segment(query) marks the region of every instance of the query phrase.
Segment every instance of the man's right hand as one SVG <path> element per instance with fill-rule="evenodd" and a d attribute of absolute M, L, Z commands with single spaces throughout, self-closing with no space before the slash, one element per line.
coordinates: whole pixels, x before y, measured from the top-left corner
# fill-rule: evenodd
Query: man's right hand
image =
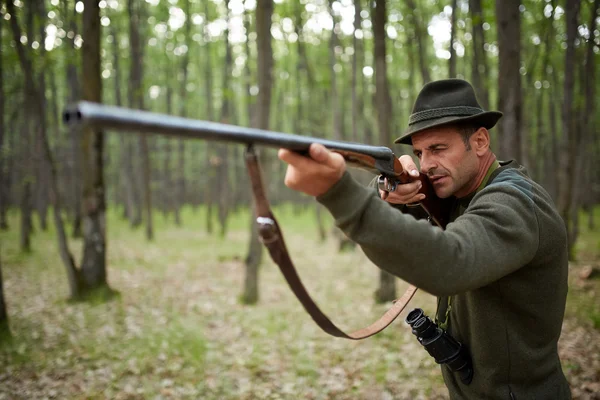
<path fill-rule="evenodd" d="M 418 202 L 424 199 L 426 195 L 418 193 L 422 185 L 421 181 L 417 179 L 419 175 L 418 169 L 409 155 L 402 155 L 399 159 L 404 171 L 415 180 L 405 184 L 398 184 L 394 192 L 387 192 L 380 189 L 379 192 L 382 199 L 393 204 L 409 204 Z"/>

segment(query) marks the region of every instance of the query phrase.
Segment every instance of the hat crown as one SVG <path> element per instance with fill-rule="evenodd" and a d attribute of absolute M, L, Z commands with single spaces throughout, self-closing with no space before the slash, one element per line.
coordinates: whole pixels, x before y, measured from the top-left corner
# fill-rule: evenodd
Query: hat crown
<path fill-rule="evenodd" d="M 499 111 L 484 111 L 478 101 L 473 86 L 465 80 L 453 78 L 430 82 L 423 86 L 416 99 L 408 123 L 408 128 L 401 137 L 395 140 L 395 143 L 411 144 L 411 136 L 419 132 L 444 125 L 453 124 L 472 124 L 491 129 L 503 115 Z"/>
<path fill-rule="evenodd" d="M 427 110 L 442 109 L 453 107 L 469 107 L 478 108 L 480 112 L 483 111 L 476 97 L 473 87 L 466 81 L 459 79 L 446 79 L 428 83 L 423 87 L 416 100 L 413 108 L 412 113 L 416 113 Z"/>

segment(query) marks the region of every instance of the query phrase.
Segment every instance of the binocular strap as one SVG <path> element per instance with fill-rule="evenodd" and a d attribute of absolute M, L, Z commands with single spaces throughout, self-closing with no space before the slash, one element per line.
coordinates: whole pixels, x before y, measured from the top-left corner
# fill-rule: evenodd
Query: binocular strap
<path fill-rule="evenodd" d="M 265 192 L 258 158 L 252 145 L 248 145 L 245 158 L 252 188 L 259 238 L 268 250 L 272 259 L 278 266 L 291 289 L 305 309 L 321 329 L 332 336 L 355 340 L 367 338 L 381 331 L 391 324 L 406 307 L 418 289 L 411 284 L 401 298 L 394 301 L 392 307 L 374 323 L 366 327 L 350 333 L 346 333 L 337 327 L 320 309 L 308 293 L 299 276 L 288 253 L 280 228 L 272 212 Z"/>

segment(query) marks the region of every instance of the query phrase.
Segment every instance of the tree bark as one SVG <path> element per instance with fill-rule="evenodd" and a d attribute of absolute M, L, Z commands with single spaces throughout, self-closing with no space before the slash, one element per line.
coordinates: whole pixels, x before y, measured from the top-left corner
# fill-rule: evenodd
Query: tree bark
<path fill-rule="evenodd" d="M 341 128 L 342 122 L 340 116 L 337 81 L 337 75 L 335 71 L 336 57 L 335 51 L 339 41 L 336 33 L 337 19 L 333 11 L 333 4 L 334 0 L 329 0 L 329 12 L 333 22 L 333 27 L 331 31 L 329 42 L 329 62 L 330 84 L 330 104 L 332 120 L 332 138 L 335 140 L 342 140 Z"/>
<path fill-rule="evenodd" d="M 522 127 L 522 106 L 520 64 L 520 23 L 519 0 L 505 0 L 496 2 L 496 10 L 498 29 L 499 65 L 498 70 L 498 108 L 505 114 L 499 122 L 498 129 L 500 140 L 498 155 L 499 159 L 515 159 L 523 163 L 521 131 Z"/>
<path fill-rule="evenodd" d="M 406 0 L 408 6 L 410 11 L 409 13 L 415 34 L 417 55 L 418 57 L 418 62 L 423 82 L 425 84 L 431 81 L 430 73 L 428 67 L 425 39 L 429 37 L 427 32 L 423 32 L 423 27 L 427 27 L 427 24 L 423 22 L 423 19 L 420 13 L 422 8 L 417 7 L 414 0 Z M 376 24 L 374 24 L 374 29 L 376 29 Z"/>
<path fill-rule="evenodd" d="M 574 190 L 572 177 L 574 173 L 577 147 L 577 140 L 575 128 L 575 106 L 573 105 L 575 82 L 576 53 L 575 42 L 577 35 L 578 22 L 581 0 L 567 0 L 565 12 L 567 27 L 567 37 L 566 41 L 567 47 L 565 54 L 564 75 L 564 86 L 562 100 L 562 133 L 561 146 L 563 150 L 560 154 L 558 171 L 559 179 L 558 209 L 562 216 L 565 223 L 570 241 L 573 236 L 571 214 L 572 191 Z M 571 259 L 574 254 L 570 254 Z"/>
<path fill-rule="evenodd" d="M 361 9 L 361 0 L 354 0 L 354 23 L 353 46 L 354 52 L 352 58 L 352 91 L 351 95 L 352 99 L 352 141 L 356 142 L 360 141 L 358 133 L 361 129 L 363 121 L 363 103 L 358 96 L 358 86 L 362 79 L 359 81 L 358 76 L 363 74 L 362 70 L 363 62 L 362 64 L 363 51 L 362 40 L 357 39 L 356 31 L 361 29 L 361 23 L 362 19 L 360 15 Z"/>
<path fill-rule="evenodd" d="M 217 214 L 220 227 L 220 236 L 224 237 L 227 230 L 227 221 L 230 209 L 230 196 L 225 194 L 230 193 L 228 171 L 229 167 L 228 144 L 215 144 L 217 154 L 215 167 L 216 171 L 216 181 L 214 186 L 216 193 L 220 194 L 217 203 Z M 232 112 L 232 102 L 233 92 L 230 81 L 231 69 L 233 62 L 232 50 L 229 41 L 229 27 L 224 32 L 224 40 L 225 52 L 223 82 L 222 86 L 223 96 L 221 107 L 221 122 L 227 124 L 231 124 Z M 229 26 L 229 0 L 225 0 L 225 7 L 227 11 L 226 21 Z"/>
<path fill-rule="evenodd" d="M 0 52 L 0 230 L 8 230 L 8 224 L 6 216 L 6 212 L 8 205 L 8 193 L 6 190 L 6 181 L 8 174 L 8 170 L 5 174 L 5 163 L 7 152 L 4 139 L 5 135 L 5 109 L 4 74 L 3 66 L 4 60 L 4 54 Z M 0 29 L 0 43 L 3 43 L 2 33 L 3 29 Z"/>
<path fill-rule="evenodd" d="M 214 146 L 209 140 L 205 144 L 206 153 L 205 160 L 205 167 L 206 175 L 204 189 L 204 201 L 206 209 L 206 227 L 207 233 L 211 234 L 213 231 L 213 191 L 212 184 L 215 174 L 213 165 L 211 163 L 211 156 Z M 212 47 L 209 39 L 205 39 L 205 80 L 204 78 L 206 97 L 206 117 L 209 121 L 213 121 L 213 98 L 211 49 Z M 208 24 L 209 19 L 209 12 L 208 1 L 205 4 L 205 16 Z M 251 56 L 248 53 L 248 58 Z"/>
<path fill-rule="evenodd" d="M 71 156 L 69 159 L 70 166 L 69 171 L 71 183 L 70 188 L 70 206 L 73 211 L 73 217 L 72 236 L 76 238 L 82 237 L 82 211 L 81 196 L 82 192 L 81 171 L 81 147 L 79 129 L 75 126 L 68 127 L 71 150 Z M 78 67 L 75 61 L 77 56 L 75 45 L 75 35 L 78 31 L 77 20 L 77 13 L 75 10 L 75 1 L 73 5 L 72 13 L 69 13 L 68 8 L 69 1 L 64 3 L 64 11 L 67 21 L 65 21 L 73 35 L 69 35 L 66 39 L 68 43 L 67 49 L 66 66 L 66 79 L 68 90 L 67 101 L 70 105 L 80 98 L 80 88 L 78 74 Z"/>
<path fill-rule="evenodd" d="M 456 21 L 457 21 L 456 15 L 458 11 L 457 0 L 452 0 L 452 3 L 451 7 L 452 11 L 451 18 L 451 28 L 449 50 L 450 54 L 449 63 L 449 78 L 456 78 L 456 52 L 453 45 L 456 34 L 457 25 Z"/>
<path fill-rule="evenodd" d="M 191 31 L 192 23 L 191 21 L 190 0 L 185 0 L 183 5 L 186 18 L 184 27 L 185 37 L 185 42 L 188 49 L 183 56 L 181 62 L 182 81 L 180 88 L 180 106 L 179 115 L 183 117 L 187 117 L 187 90 L 188 76 L 189 54 L 191 50 Z M 181 227 L 181 207 L 185 204 L 186 194 L 185 169 L 186 164 L 185 153 L 185 142 L 182 138 L 177 141 L 178 147 L 178 164 L 176 181 L 177 185 L 176 191 L 177 195 L 173 202 L 174 216 L 176 225 Z"/>
<path fill-rule="evenodd" d="M 82 148 L 83 194 L 83 224 L 84 248 L 81 269 L 83 280 L 87 289 L 107 287 L 106 264 L 106 210 L 105 189 L 103 177 L 103 167 L 104 136 L 103 132 L 88 128 L 84 128 L 81 144 Z M 101 29 L 100 24 L 100 9 L 97 0 L 86 0 L 84 4 L 83 24 L 82 69 L 83 80 L 82 95 L 83 100 L 95 102 L 102 102 L 102 90 L 100 46 Z"/>
<path fill-rule="evenodd" d="M 372 3 L 374 5 L 373 14 L 374 49 L 375 67 L 376 93 L 376 105 L 378 118 L 379 136 L 379 142 L 385 146 L 389 146 L 392 142 L 390 130 L 391 109 L 392 109 L 387 75 L 386 54 L 386 35 L 385 26 L 387 19 L 385 0 L 377 0 Z M 395 277 L 384 270 L 380 270 L 379 287 L 375 294 L 375 299 L 379 303 L 395 300 L 396 296 Z"/>
<path fill-rule="evenodd" d="M 472 82 L 477 95 L 478 100 L 480 104 L 485 110 L 489 110 L 488 75 L 488 67 L 486 51 L 484 47 L 485 43 L 485 38 L 483 26 L 484 22 L 481 5 L 481 0 L 469 0 L 469 9 L 471 14 L 472 26 L 473 49 L 472 66 Z"/>
<path fill-rule="evenodd" d="M 584 89 L 585 96 L 583 104 L 578 115 L 573 115 L 576 125 L 575 133 L 576 149 L 574 163 L 573 189 L 571 193 L 570 208 L 571 226 L 569 240 L 569 254 L 575 255 L 575 246 L 579 233 L 579 211 L 582 206 L 586 206 L 587 200 L 585 196 L 590 193 L 591 182 L 587 180 L 591 165 L 591 159 L 593 155 L 594 145 L 591 126 L 592 118 L 594 111 L 596 91 L 595 84 L 595 59 L 594 50 L 595 42 L 594 33 L 596 29 L 596 22 L 600 5 L 600 0 L 595 0 L 592 10 L 588 27 L 590 36 L 586 44 L 585 58 L 580 77 L 580 87 Z"/>
<path fill-rule="evenodd" d="M 42 162 L 37 163 L 35 197 L 35 202 L 40 222 L 40 229 L 47 232 L 48 198 L 48 183 L 47 170 Z M 39 116 L 39 129 L 44 132 L 48 132 L 47 105 L 47 99 L 45 94 L 47 89 L 46 80 L 46 70 L 44 69 L 38 72 L 38 90 L 41 95 L 40 101 L 42 115 Z M 47 16 L 43 0 L 38 0 L 32 6 L 39 20 L 44 20 Z M 44 24 L 38 24 L 40 43 L 45 43 L 46 34 Z M 42 64 L 46 64 L 46 55 L 45 46 L 40 46 L 38 58 Z M 35 140 L 35 147 L 39 149 L 36 153 L 41 154 L 43 150 L 43 146 L 40 140 Z"/>
<path fill-rule="evenodd" d="M 256 19 L 257 41 L 258 58 L 257 63 L 259 92 L 257 102 L 257 127 L 260 129 L 268 129 L 269 122 L 272 82 L 272 76 L 273 56 L 271 40 L 271 21 L 274 5 L 272 0 L 258 0 L 256 8 Z M 251 238 L 249 245 L 249 250 L 245 260 L 246 270 L 244 289 L 242 296 L 242 301 L 247 304 L 254 304 L 259 300 L 258 279 L 258 272 L 262 257 L 263 249 L 261 244 L 258 239 L 258 235 L 257 228 L 254 216 L 252 216 L 250 223 Z M 269 171 L 269 162 L 263 156 L 261 162 L 263 171 Z"/>
<path fill-rule="evenodd" d="M 11 334 L 9 326 L 9 321 L 5 299 L 3 286 L 2 263 L 1 255 L 2 253 L 0 250 L 0 344 L 6 341 L 11 338 Z"/>
<path fill-rule="evenodd" d="M 143 76 L 143 48 L 141 43 L 142 39 L 140 33 L 144 3 L 132 0 L 128 0 L 127 7 L 130 20 L 130 28 L 129 32 L 130 36 L 131 62 L 130 76 L 131 94 L 134 108 L 144 110 L 144 105 L 143 86 L 142 82 Z M 145 215 L 145 232 L 147 240 L 152 241 L 154 236 L 152 211 L 151 172 L 148 139 L 147 135 L 139 135 L 139 151 L 141 166 L 142 202 Z"/>

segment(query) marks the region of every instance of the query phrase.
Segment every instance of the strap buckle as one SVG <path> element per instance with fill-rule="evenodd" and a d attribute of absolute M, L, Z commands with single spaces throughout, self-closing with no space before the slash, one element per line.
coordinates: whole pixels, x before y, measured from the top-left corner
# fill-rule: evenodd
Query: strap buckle
<path fill-rule="evenodd" d="M 264 244 L 269 244 L 275 242 L 279 237 L 277 226 L 275 222 L 272 218 L 259 216 L 255 219 L 258 225 L 259 240 Z"/>

